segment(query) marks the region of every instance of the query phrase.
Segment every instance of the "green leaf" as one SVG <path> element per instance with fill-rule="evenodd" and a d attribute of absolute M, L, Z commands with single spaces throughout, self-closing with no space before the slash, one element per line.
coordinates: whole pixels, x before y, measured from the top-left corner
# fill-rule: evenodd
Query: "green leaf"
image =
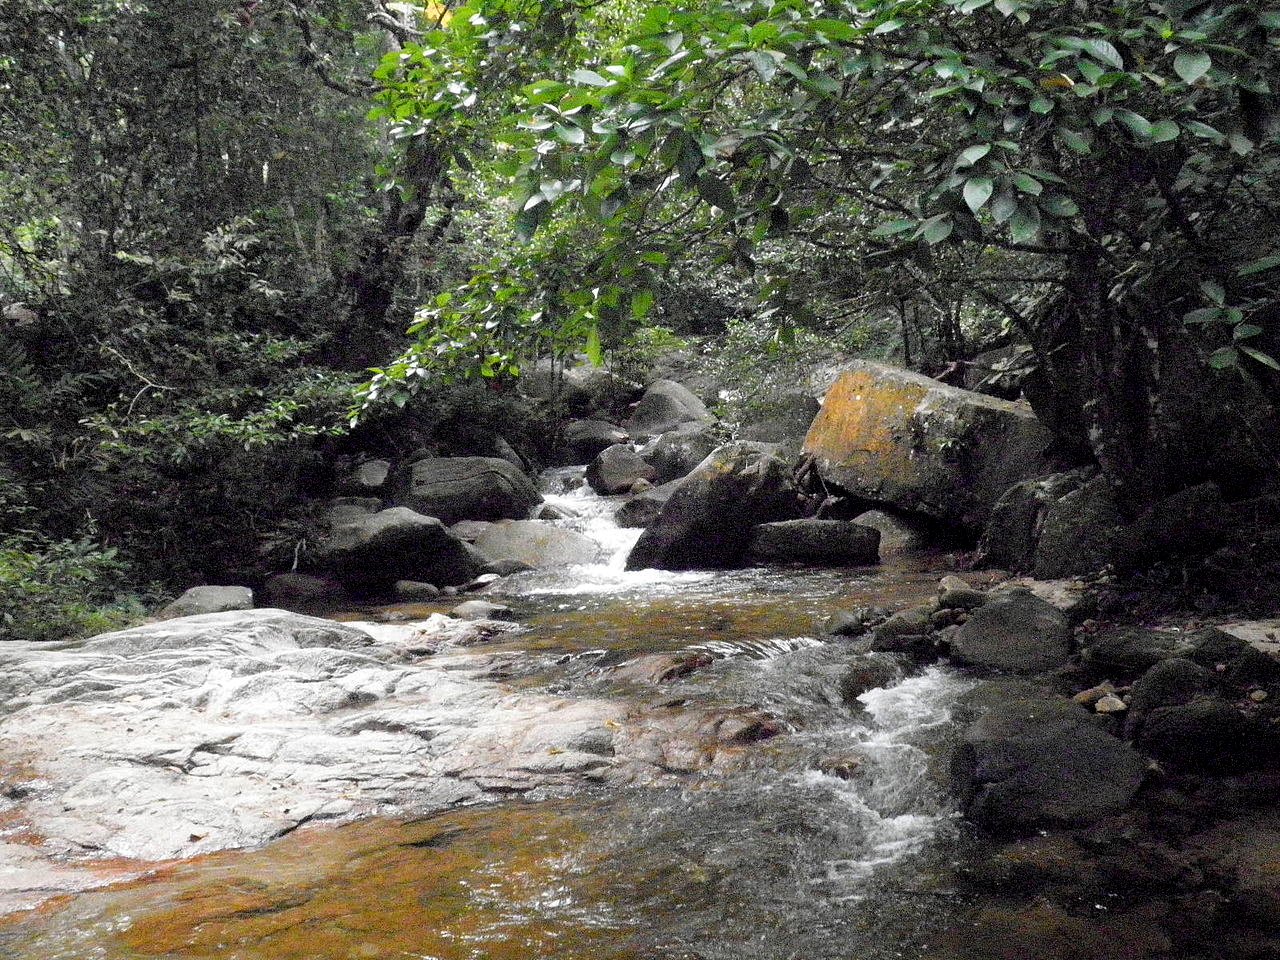
<path fill-rule="evenodd" d="M 579 69 L 574 71 L 570 74 L 570 78 L 577 83 L 595 87 L 603 87 L 610 86 L 614 81 L 609 79 L 594 71 L 587 69 Z"/>
<path fill-rule="evenodd" d="M 1126 109 L 1116 111 L 1116 118 L 1122 123 L 1136 136 L 1142 139 L 1147 139 L 1151 136 L 1152 128 L 1151 122 L 1135 112 Z"/>
<path fill-rule="evenodd" d="M 1212 368 L 1221 370 L 1231 368 L 1237 366 L 1239 361 L 1239 352 L 1233 347 L 1223 347 L 1214 351 L 1208 359 L 1208 363 Z"/>
<path fill-rule="evenodd" d="M 1178 137 L 1180 133 L 1180 128 L 1178 124 L 1171 120 L 1162 120 L 1152 125 L 1150 133 L 1151 140 L 1155 143 L 1160 143 L 1172 141 Z"/>
<path fill-rule="evenodd" d="M 917 227 L 917 222 L 913 220 L 903 219 L 896 219 L 882 224 L 880 224 L 872 230 L 870 235 L 873 237 L 885 237 L 900 234 Z"/>
<path fill-rule="evenodd" d="M 1042 209 L 1054 216 L 1064 218 L 1076 216 L 1080 213 L 1080 209 L 1076 202 L 1071 198 L 1059 195 L 1052 195 L 1040 199 L 1039 204 Z"/>
<path fill-rule="evenodd" d="M 604 363 L 604 353 L 598 326 L 593 324 L 589 330 L 584 345 L 584 351 L 593 366 L 602 367 Z"/>
<path fill-rule="evenodd" d="M 1264 272 L 1280 266 L 1280 254 L 1263 257 L 1243 266 L 1237 270 L 1237 275 L 1242 277 Z"/>
<path fill-rule="evenodd" d="M 1087 140 L 1077 132 L 1064 127 L 1057 128 L 1057 134 L 1063 141 L 1073 152 L 1084 155 L 1091 153 L 1091 147 Z"/>
<path fill-rule="evenodd" d="M 1223 306 L 1225 302 L 1225 291 L 1222 284 L 1213 280 L 1207 280 L 1200 283 L 1199 288 L 1210 301 L 1219 306 Z"/>
<path fill-rule="evenodd" d="M 1029 103 L 1029 108 L 1033 113 L 1042 114 L 1046 114 L 1052 111 L 1054 107 L 1053 101 L 1044 97 L 1036 97 Z"/>
<path fill-rule="evenodd" d="M 1198 137 L 1205 139 L 1211 140 L 1217 143 L 1222 143 L 1225 139 L 1225 135 L 1213 127 L 1200 121 L 1187 120 L 1182 122 L 1185 128 Z"/>
<path fill-rule="evenodd" d="M 1245 354 L 1256 361 L 1274 370 L 1280 371 L 1280 362 L 1270 355 L 1263 352 L 1253 347 L 1243 344 L 1237 344 L 1238 349 Z"/>
<path fill-rule="evenodd" d="M 988 143 L 982 143 L 971 146 L 962 151 L 959 155 L 956 165 L 957 167 L 972 166 L 989 154 L 993 146 Z"/>
<path fill-rule="evenodd" d="M 1238 341 L 1258 336 L 1263 333 L 1262 328 L 1253 324 L 1241 323 L 1236 326 L 1233 331 L 1233 339 Z"/>
<path fill-rule="evenodd" d="M 1201 325 L 1217 322 L 1223 319 L 1224 313 L 1219 307 L 1206 307 L 1196 309 L 1188 312 L 1183 315 L 1183 323 Z"/>
<path fill-rule="evenodd" d="M 1004 193 L 997 197 L 992 205 L 992 216 L 996 224 L 1002 224 L 1009 220 L 1018 210 L 1018 200 L 1011 194 Z"/>
<path fill-rule="evenodd" d="M 1124 62 L 1116 47 L 1108 41 L 1099 39 L 1085 41 L 1085 47 L 1094 57 L 1102 62 L 1119 70 L 1124 70 Z"/>
<path fill-rule="evenodd" d="M 704 175 L 697 178 L 697 189 L 700 196 L 708 203 L 728 213 L 732 213 L 736 208 L 735 197 L 729 185 L 723 180 L 714 176 Z"/>
<path fill-rule="evenodd" d="M 1039 196 L 1043 191 L 1043 185 L 1036 179 L 1028 174 L 1019 172 L 1015 174 L 1012 179 L 1015 186 L 1022 192 L 1035 196 Z"/>
<path fill-rule="evenodd" d="M 928 244 L 935 245 L 947 239 L 953 231 L 954 225 L 948 213 L 931 218 L 923 224 L 920 234 Z"/>
<path fill-rule="evenodd" d="M 637 320 L 643 321 L 650 313 L 655 301 L 655 296 L 653 291 L 649 289 L 641 289 L 634 292 L 631 299 L 631 314 Z"/>
<path fill-rule="evenodd" d="M 1207 73 L 1212 65 L 1212 60 L 1209 54 L 1202 51 L 1184 49 L 1177 54 L 1174 61 L 1174 70 L 1183 81 L 1189 85 L 1193 84 Z"/>
<path fill-rule="evenodd" d="M 874 36 L 893 32 L 904 26 L 905 21 L 901 19 L 889 19 L 876 26 L 872 32 Z"/>
<path fill-rule="evenodd" d="M 575 145 L 582 145 L 585 141 L 585 134 L 583 130 L 577 126 L 556 124 L 555 129 L 556 136 L 562 141 L 568 144 Z"/>
<path fill-rule="evenodd" d="M 989 177 L 985 176 L 971 177 L 966 181 L 963 191 L 965 202 L 975 214 L 987 203 L 994 191 L 994 181 Z"/>
<path fill-rule="evenodd" d="M 763 81 L 768 82 L 777 74 L 778 62 L 772 54 L 762 51 L 753 51 L 747 54 L 747 59 Z"/>
<path fill-rule="evenodd" d="M 1020 205 L 1010 221 L 1011 239 L 1016 243 L 1029 243 L 1034 241 L 1039 234 L 1041 223 L 1040 214 L 1035 206 Z"/>

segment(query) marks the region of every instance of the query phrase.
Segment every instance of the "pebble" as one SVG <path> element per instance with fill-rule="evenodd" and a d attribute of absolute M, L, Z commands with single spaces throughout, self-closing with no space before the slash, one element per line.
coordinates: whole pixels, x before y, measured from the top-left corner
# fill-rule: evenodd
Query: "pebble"
<path fill-rule="evenodd" d="M 1112 714 L 1122 712 L 1127 710 L 1127 704 L 1119 697 L 1113 694 L 1107 694 L 1099 699 L 1095 705 L 1095 711 L 1100 714 Z"/>
<path fill-rule="evenodd" d="M 1254 690 L 1249 694 L 1250 700 L 1256 703 L 1261 703 L 1268 699 L 1268 693 L 1264 690 Z"/>
<path fill-rule="evenodd" d="M 1108 680 L 1075 694 L 1072 699 L 1076 703 L 1086 707 L 1095 706 L 1103 697 L 1116 694 L 1116 689 L 1112 682 Z"/>

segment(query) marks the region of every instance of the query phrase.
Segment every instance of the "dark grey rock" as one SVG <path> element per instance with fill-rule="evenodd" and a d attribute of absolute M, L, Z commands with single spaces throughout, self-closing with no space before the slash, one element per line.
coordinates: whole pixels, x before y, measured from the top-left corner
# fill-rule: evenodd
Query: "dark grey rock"
<path fill-rule="evenodd" d="M 647 528 L 628 557 L 627 568 L 697 569 L 737 565 L 746 550 L 756 524 L 794 518 L 799 509 L 789 467 L 784 462 L 747 444 L 739 443 L 722 446 L 677 485 L 654 523 Z"/>
<path fill-rule="evenodd" d="M 1050 670 L 1065 663 L 1071 654 L 1072 630 L 1066 617 L 1060 610 L 1026 590 L 1017 589 L 991 595 L 985 604 L 973 611 L 970 617 L 954 634 L 951 641 L 951 657 L 957 663 L 982 669 L 1013 673 L 1036 673 Z"/>
<path fill-rule="evenodd" d="M 1136 743 L 1167 766 L 1181 770 L 1218 774 L 1236 773 L 1256 768 L 1275 754 L 1268 747 L 1266 733 L 1258 722 L 1227 701 L 1216 697 L 1201 697 L 1186 703 L 1157 707 L 1148 712 L 1136 737 Z"/>
<path fill-rule="evenodd" d="M 1147 716 L 1153 709 L 1184 704 L 1213 690 L 1217 680 L 1208 670 L 1188 659 L 1176 657 L 1154 664 L 1134 683 L 1128 699 L 1128 709 L 1125 726 L 1125 735 L 1131 739 L 1139 734 Z"/>
<path fill-rule="evenodd" d="M 785 393 L 754 409 L 741 425 L 740 434 L 744 440 L 778 443 L 788 450 L 798 452 L 802 446 L 809 427 L 821 408 L 819 401 L 809 392 L 793 391 Z"/>
<path fill-rule="evenodd" d="M 594 420 L 580 420 L 569 423 L 564 430 L 564 439 L 566 450 L 566 460 L 570 463 L 589 463 L 604 450 L 614 445 L 630 443 L 630 436 L 615 424 L 606 421 Z"/>
<path fill-rule="evenodd" d="M 851 518 L 853 522 L 876 529 L 880 532 L 879 554 L 883 558 L 913 553 L 926 549 L 932 542 L 933 536 L 927 525 L 918 518 L 909 516 L 893 514 L 883 510 L 860 511 Z"/>
<path fill-rule="evenodd" d="M 676 488 L 678 481 L 672 481 L 631 497 L 619 507 L 615 514 L 615 521 L 620 527 L 637 528 L 647 527 L 656 521 L 663 507 Z"/>
<path fill-rule="evenodd" d="M 385 488 L 392 466 L 387 460 L 366 460 L 340 481 L 339 489 L 342 493 L 355 496 L 378 496 Z"/>
<path fill-rule="evenodd" d="M 376 497 L 340 497 L 329 501 L 325 515 L 325 521 L 330 530 L 342 525 L 376 513 L 382 509 L 382 501 Z"/>
<path fill-rule="evenodd" d="M 643 479 L 651 481 L 657 476 L 656 471 L 629 445 L 620 444 L 609 447 L 598 454 L 586 469 L 586 480 L 595 491 L 602 495 L 613 495 L 628 492 L 636 480 Z"/>
<path fill-rule="evenodd" d="M 459 619 L 476 620 L 481 619 L 510 621 L 515 619 L 513 611 L 507 606 L 480 600 L 470 600 L 459 604 L 450 611 L 450 615 Z"/>
<path fill-rule="evenodd" d="M 512 558 L 503 558 L 489 562 L 485 567 L 485 572 L 497 574 L 501 577 L 509 576 L 534 569 L 531 565 L 520 560 Z"/>
<path fill-rule="evenodd" d="M 1146 761 L 1127 744 L 1101 729 L 1090 713 L 1047 690 L 1021 683 L 987 683 L 969 698 L 966 708 L 979 716 L 966 730 L 953 757 L 952 774 L 968 817 L 986 830 L 997 833 L 1028 833 L 1043 828 L 1088 825 L 1123 811 L 1131 803 L 1145 776 Z"/>
<path fill-rule="evenodd" d="M 526 475 L 506 460 L 494 457 L 425 458 L 411 465 L 406 489 L 397 499 L 397 504 L 450 524 L 466 519 L 476 520 L 521 519 L 527 516 L 531 508 L 542 502 L 542 497 Z"/>
<path fill-rule="evenodd" d="M 433 584 L 411 580 L 399 580 L 394 585 L 394 593 L 397 600 L 408 602 L 417 602 L 433 600 L 441 595 L 440 589 Z"/>
<path fill-rule="evenodd" d="M 525 565 L 525 569 L 556 567 L 594 563 L 598 559 L 599 547 L 596 542 L 579 533 L 544 521 L 528 520 L 492 522 L 474 541 L 475 548 L 490 562 L 505 559 L 518 561 Z"/>
<path fill-rule="evenodd" d="M 747 552 L 748 559 L 766 563 L 799 563 L 834 566 L 859 566 L 878 563 L 879 531 L 850 521 L 799 519 L 763 524 L 755 527 Z"/>
<path fill-rule="evenodd" d="M 438 519 L 422 515 L 404 507 L 395 507 L 336 528 L 330 539 L 322 545 L 316 561 L 320 568 L 348 586 L 365 590 L 387 587 L 399 580 L 417 580 L 440 585 L 466 584 L 483 570 L 485 560 L 465 543 L 450 533 Z"/>
<path fill-rule="evenodd" d="M 663 379 L 655 382 L 647 388 L 624 426 L 627 431 L 633 438 L 654 437 L 690 422 L 708 422 L 712 419 L 706 407 L 701 400 L 685 387 L 673 381 Z"/>
<path fill-rule="evenodd" d="M 654 438 L 639 450 L 640 456 L 654 469 L 655 475 L 653 482 L 659 485 L 677 480 L 685 476 L 694 469 L 720 445 L 715 435 L 713 425 L 706 422 L 696 421 L 681 425 Z"/>
<path fill-rule="evenodd" d="M 276 608 L 289 609 L 341 603 L 347 599 L 346 592 L 338 581 L 295 572 L 274 575 L 267 580 L 262 591 L 268 605 Z"/>

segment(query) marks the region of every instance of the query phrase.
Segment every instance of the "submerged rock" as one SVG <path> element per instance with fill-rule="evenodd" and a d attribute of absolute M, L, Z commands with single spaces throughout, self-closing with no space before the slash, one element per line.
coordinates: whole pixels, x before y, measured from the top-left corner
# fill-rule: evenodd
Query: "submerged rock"
<path fill-rule="evenodd" d="M 677 485 L 654 523 L 644 531 L 627 560 L 627 569 L 659 568 L 680 570 L 732 566 L 739 562 L 748 546 L 755 525 L 796 517 L 797 498 L 786 463 L 748 444 L 730 444 L 720 448 Z"/>
<path fill-rule="evenodd" d="M 833 566 L 859 566 L 877 563 L 880 531 L 848 521 L 799 519 L 762 524 L 755 527 L 747 552 L 748 559 L 768 563 L 798 563 Z"/>
<path fill-rule="evenodd" d="M 1053 439 L 1027 406 L 951 387 L 921 375 L 880 364 L 858 361 L 843 373 L 829 392 L 805 439 L 804 450 L 813 456 L 821 478 L 851 494 L 913 511 L 978 532 L 985 526 L 998 500 L 1012 484 L 1053 471 L 1047 452 Z"/>
<path fill-rule="evenodd" d="M 508 461 L 495 457 L 434 457 L 419 460 L 411 465 L 407 486 L 395 502 L 426 516 L 437 518 L 446 525 L 465 520 L 521 519 L 527 516 L 531 508 L 542 502 L 542 498 L 528 477 Z"/>

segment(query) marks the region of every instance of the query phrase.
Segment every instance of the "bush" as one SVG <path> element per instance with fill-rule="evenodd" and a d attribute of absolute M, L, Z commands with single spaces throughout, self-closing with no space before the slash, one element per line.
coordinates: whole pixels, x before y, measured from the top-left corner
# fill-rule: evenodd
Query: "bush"
<path fill-rule="evenodd" d="M 18 536 L 0 541 L 0 639 L 47 641 L 73 639 L 120 628 L 143 617 L 145 611 L 140 598 L 120 594 L 126 570 L 113 549 L 104 549 L 89 539 L 50 541 Z"/>

